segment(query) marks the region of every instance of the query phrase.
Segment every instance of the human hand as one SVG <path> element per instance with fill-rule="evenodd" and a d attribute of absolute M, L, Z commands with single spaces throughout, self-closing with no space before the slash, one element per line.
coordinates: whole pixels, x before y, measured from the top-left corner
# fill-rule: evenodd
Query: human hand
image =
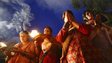
<path fill-rule="evenodd" d="M 65 56 L 63 54 L 60 59 L 60 63 L 66 63 L 65 60 Z"/>
<path fill-rule="evenodd" d="M 0 47 L 0 51 L 5 51 L 7 47 L 2 47 L 1 49 Z"/>
<path fill-rule="evenodd" d="M 16 54 L 14 53 L 16 52 L 11 52 L 6 50 L 3 52 L 6 56 L 10 57 Z"/>
<path fill-rule="evenodd" d="M 15 52 L 18 53 L 22 51 L 18 48 L 14 47 L 13 47 L 11 51 L 11 52 Z"/>
<path fill-rule="evenodd" d="M 67 12 L 65 12 L 63 16 L 64 22 L 64 23 L 71 22 L 71 15 Z"/>
<path fill-rule="evenodd" d="M 70 24 L 68 23 L 70 22 L 66 22 L 65 24 L 64 22 L 63 28 L 65 29 L 69 29 Z"/>
<path fill-rule="evenodd" d="M 63 63 L 63 55 L 60 59 L 60 63 Z"/>

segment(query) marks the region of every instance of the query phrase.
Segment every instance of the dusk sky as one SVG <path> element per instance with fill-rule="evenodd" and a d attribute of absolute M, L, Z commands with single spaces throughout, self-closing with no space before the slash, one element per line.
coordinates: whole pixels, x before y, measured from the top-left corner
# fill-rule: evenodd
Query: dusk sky
<path fill-rule="evenodd" d="M 75 16 L 75 18 L 76 18 L 78 22 L 82 22 L 82 14 L 86 9 L 83 7 L 82 9 L 76 10 L 73 6 L 71 0 L 0 0 L 0 31 L 1 29 L 0 34 L 0 39 L 7 39 L 11 40 L 19 38 L 16 36 L 18 36 L 18 32 L 21 31 L 21 27 L 23 26 L 23 28 L 29 28 L 30 31 L 34 29 L 38 30 L 41 34 L 42 33 L 45 26 L 47 25 L 51 27 L 53 31 L 53 35 L 55 36 L 61 28 L 63 25 L 62 14 L 65 10 L 69 9 L 70 11 L 71 9 Z M 27 26 L 29 27 L 24 27 Z"/>
<path fill-rule="evenodd" d="M 77 20 L 77 21 L 82 22 L 82 14 L 84 10 L 84 8 L 80 9 L 81 10 L 76 10 L 73 6 L 71 2 L 71 0 L 27 0 L 26 3 L 30 5 L 31 9 L 31 13 L 33 13 L 33 20 L 31 21 L 32 27 L 33 28 L 37 28 L 41 33 L 43 30 L 44 26 L 49 25 L 53 30 L 53 35 L 56 35 L 62 26 L 63 25 L 63 21 L 61 17 L 62 17 L 62 13 L 66 10 L 68 9 L 72 10 Z"/>

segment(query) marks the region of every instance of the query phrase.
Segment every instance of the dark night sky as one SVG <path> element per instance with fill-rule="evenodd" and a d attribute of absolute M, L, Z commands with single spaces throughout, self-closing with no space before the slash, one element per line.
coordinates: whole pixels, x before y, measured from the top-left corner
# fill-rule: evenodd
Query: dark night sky
<path fill-rule="evenodd" d="M 37 30 L 41 33 L 43 32 L 44 27 L 48 25 L 49 26 L 51 27 L 53 31 L 53 35 L 56 36 L 56 35 L 59 31 L 63 25 L 62 14 L 65 10 L 70 9 L 68 10 L 72 10 L 73 13 L 77 21 L 77 22 L 81 23 L 83 22 L 82 18 L 82 14 L 86 9 L 85 7 L 81 8 L 82 9 L 77 10 L 74 8 L 72 3 L 71 0 L 0 0 L 0 31 L 1 29 L 0 34 L 0 38 L 8 41 L 8 40 L 12 39 L 17 40 L 18 38 L 18 33 L 22 30 L 24 29 L 25 30 L 29 29 L 30 32 L 32 29 L 36 29 Z M 31 27 L 30 25 L 31 23 Z"/>
<path fill-rule="evenodd" d="M 62 14 L 65 10 L 69 9 L 70 11 L 71 9 L 75 16 L 75 17 L 78 22 L 82 22 L 82 14 L 86 9 L 84 8 L 77 10 L 73 7 L 71 0 L 0 0 L 0 31 L 1 29 L 0 33 L 0 37 L 1 39 L 9 41 L 10 39 L 13 40 L 17 40 L 18 38 L 18 34 L 23 28 L 26 29 L 28 28 L 29 30 L 30 31 L 34 29 L 38 30 L 41 34 L 43 31 L 44 27 L 48 25 L 49 26 L 51 27 L 53 31 L 53 35 L 56 36 L 56 35 L 59 31 L 63 25 Z M 31 23 L 31 27 L 30 25 Z"/>
<path fill-rule="evenodd" d="M 55 5 L 57 5 L 57 6 L 53 6 L 56 7 L 59 7 L 59 10 L 58 8 L 49 8 L 51 6 L 48 6 L 47 5 L 50 5 L 49 4 L 50 1 L 53 1 L 51 0 L 49 0 L 49 2 L 48 2 L 45 2 L 40 5 L 39 3 L 40 1 L 38 0 L 26 0 L 26 3 L 30 5 L 31 9 L 31 13 L 33 14 L 33 20 L 31 22 L 31 26 L 32 24 L 31 29 L 38 29 L 39 32 L 40 30 L 41 34 L 43 32 L 43 28 L 47 25 L 51 27 L 53 30 L 53 35 L 56 35 L 62 26 L 63 24 L 63 20 L 61 18 L 63 12 L 68 9 L 72 10 L 78 22 L 82 22 L 82 13 L 84 12 L 85 8 L 83 8 L 79 10 L 74 9 L 70 0 L 67 0 L 63 1 L 65 0 L 56 0 L 56 4 L 55 4 L 51 4 L 52 7 L 54 7 L 52 6 Z M 59 1 L 63 4 L 61 6 L 60 4 L 58 5 L 58 2 Z M 42 1 L 41 2 L 46 1 L 48 0 L 41 0 Z M 46 5 L 46 6 L 47 7 L 41 5 L 45 4 L 46 4 Z M 66 6 L 64 3 L 67 3 Z M 65 7 L 63 6 L 65 5 Z"/>

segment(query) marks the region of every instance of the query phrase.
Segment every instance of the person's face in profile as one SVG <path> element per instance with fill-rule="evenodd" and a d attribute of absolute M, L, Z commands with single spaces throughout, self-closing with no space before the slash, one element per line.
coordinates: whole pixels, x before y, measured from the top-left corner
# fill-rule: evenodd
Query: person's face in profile
<path fill-rule="evenodd" d="M 92 13 L 88 12 L 86 12 L 85 16 L 86 20 L 86 24 L 90 24 L 94 23 L 94 17 Z"/>
<path fill-rule="evenodd" d="M 44 28 L 44 34 L 49 35 L 53 34 L 52 33 L 50 29 L 48 28 Z"/>
<path fill-rule="evenodd" d="M 29 35 L 25 33 L 20 33 L 19 36 L 21 42 L 27 42 L 29 39 Z"/>
<path fill-rule="evenodd" d="M 93 14 L 89 12 L 85 12 L 87 13 L 85 15 L 88 20 L 91 20 L 93 18 Z"/>

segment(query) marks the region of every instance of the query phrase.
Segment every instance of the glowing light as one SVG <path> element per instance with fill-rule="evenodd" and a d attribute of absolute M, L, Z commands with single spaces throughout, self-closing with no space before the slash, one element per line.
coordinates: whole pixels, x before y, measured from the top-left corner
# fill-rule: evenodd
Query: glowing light
<path fill-rule="evenodd" d="M 40 34 L 37 30 L 32 30 L 30 34 L 31 37 L 33 38 Z"/>
<path fill-rule="evenodd" d="M 4 47 L 8 47 L 7 46 L 4 42 L 0 42 L 0 48 Z"/>

